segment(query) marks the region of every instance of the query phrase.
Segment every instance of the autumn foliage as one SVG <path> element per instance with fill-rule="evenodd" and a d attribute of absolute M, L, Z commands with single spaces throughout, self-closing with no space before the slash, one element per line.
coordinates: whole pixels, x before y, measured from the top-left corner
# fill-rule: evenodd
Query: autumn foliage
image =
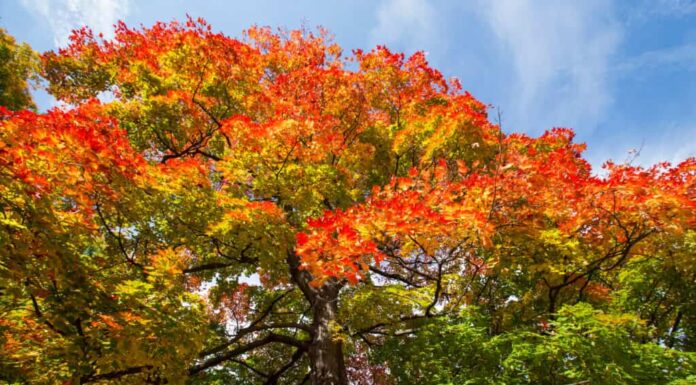
<path fill-rule="evenodd" d="M 238 39 L 214 32 L 203 20 L 191 20 L 135 29 L 118 23 L 114 39 L 106 40 L 84 28 L 74 32 L 69 47 L 42 54 L 41 67 L 48 91 L 65 104 L 42 113 L 0 107 L 0 345 L 0 380 L 9 383 L 369 384 L 420 383 L 600 384 L 687 383 L 696 369 L 696 302 L 693 271 L 696 267 L 696 160 L 643 167 L 607 162 L 601 171 L 592 170 L 571 129 L 555 128 L 538 137 L 506 133 L 488 118 L 489 108 L 430 66 L 421 51 L 408 57 L 383 47 L 346 54 L 325 31 L 278 31 L 254 26 Z"/>

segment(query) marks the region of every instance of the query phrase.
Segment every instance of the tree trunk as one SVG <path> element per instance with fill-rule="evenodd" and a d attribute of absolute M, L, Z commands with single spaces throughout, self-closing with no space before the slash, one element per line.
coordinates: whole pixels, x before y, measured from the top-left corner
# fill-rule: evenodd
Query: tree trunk
<path fill-rule="evenodd" d="M 343 345 L 340 339 L 334 338 L 337 315 L 338 288 L 329 284 L 320 289 L 315 299 L 313 306 L 314 317 L 313 324 L 314 335 L 309 350 L 309 356 L 311 368 L 311 379 L 313 385 L 348 385 L 343 353 Z"/>
<path fill-rule="evenodd" d="M 308 350 L 310 365 L 310 377 L 312 385 L 347 385 L 348 383 L 343 353 L 343 344 L 340 339 L 334 338 L 338 309 L 338 295 L 343 285 L 331 279 L 318 287 L 313 287 L 310 283 L 313 279 L 307 271 L 300 269 L 299 257 L 293 252 L 289 252 L 287 260 L 290 268 L 291 277 L 303 293 L 305 297 L 311 304 L 313 313 L 312 334 L 312 340 Z"/>

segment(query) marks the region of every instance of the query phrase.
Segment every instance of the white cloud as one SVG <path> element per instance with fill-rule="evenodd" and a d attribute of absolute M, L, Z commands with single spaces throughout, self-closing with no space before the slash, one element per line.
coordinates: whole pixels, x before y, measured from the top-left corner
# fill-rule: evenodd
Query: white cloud
<path fill-rule="evenodd" d="M 479 3 L 479 13 L 493 31 L 504 53 L 501 58 L 512 63 L 514 73 L 513 81 L 506 93 L 503 108 L 509 113 L 516 128 L 536 133 L 552 126 L 572 126 L 577 129 L 593 129 L 606 113 L 612 101 L 611 87 L 607 78 L 608 68 L 622 36 L 620 25 L 612 17 L 611 3 L 603 1 L 586 0 L 571 2 L 516 0 L 484 1 Z"/>
<path fill-rule="evenodd" d="M 646 20 L 655 17 L 675 17 L 677 18 L 692 15 L 696 13 L 696 0 L 646 0 L 644 3 L 637 7 L 633 8 L 633 13 L 629 15 L 634 19 L 640 20 Z"/>
<path fill-rule="evenodd" d="M 696 71 L 696 44 L 691 43 L 678 46 L 648 51 L 627 59 L 617 66 L 617 70 L 628 72 L 639 70 L 649 70 L 673 68 L 690 71 Z"/>
<path fill-rule="evenodd" d="M 425 0 L 386 0 L 379 7 L 377 11 L 377 25 L 371 30 L 371 44 L 384 44 L 405 43 L 410 48 L 415 48 L 423 50 L 427 48 L 433 49 L 433 44 L 437 44 L 438 31 L 437 30 L 438 20 L 436 12 L 432 5 Z"/>
<path fill-rule="evenodd" d="M 647 167 L 655 164 L 659 162 L 667 161 L 674 165 L 679 163 L 690 157 L 696 157 L 696 140 L 693 135 L 696 133 L 696 125 L 689 123 L 665 122 L 659 126 L 649 128 L 663 132 L 669 132 L 673 135 L 661 135 L 651 139 L 649 142 L 645 142 L 634 163 L 640 165 Z"/>
<path fill-rule="evenodd" d="M 634 136 L 630 141 L 624 138 L 607 141 L 595 141 L 589 148 L 585 158 L 591 163 L 594 173 L 602 175 L 602 164 L 609 160 L 618 163 L 630 162 L 631 164 L 646 167 L 665 161 L 675 165 L 690 157 L 696 156 L 696 141 L 689 138 L 689 132 L 693 133 L 696 128 L 682 127 L 676 128 L 665 125 L 659 127 L 664 130 L 678 130 L 678 135 L 666 135 L 645 139 L 640 139 Z"/>
<path fill-rule="evenodd" d="M 678 16 L 684 16 L 696 13 L 696 1 L 692 0 L 658 0 L 655 5 L 656 12 L 661 12 L 662 14 Z"/>
<path fill-rule="evenodd" d="M 101 33 L 110 38 L 113 34 L 113 25 L 119 20 L 124 18 L 129 13 L 130 0 L 22 0 L 22 4 L 30 11 L 34 12 L 45 19 L 54 34 L 54 43 L 57 48 L 67 45 L 71 30 L 87 25 L 96 33 Z"/>

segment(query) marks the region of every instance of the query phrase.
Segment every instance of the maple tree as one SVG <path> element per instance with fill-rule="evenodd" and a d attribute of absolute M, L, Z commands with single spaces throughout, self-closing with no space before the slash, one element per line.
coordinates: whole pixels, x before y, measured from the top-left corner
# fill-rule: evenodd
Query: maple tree
<path fill-rule="evenodd" d="M 504 132 L 488 118 L 488 108 L 428 64 L 422 52 L 407 57 L 383 47 L 346 54 L 322 31 L 279 31 L 254 26 L 240 40 L 216 33 L 203 20 L 189 20 L 136 29 L 118 23 L 114 39 L 105 40 L 85 28 L 74 31 L 68 48 L 42 54 L 41 67 L 49 92 L 67 105 L 40 114 L 3 108 L 0 115 L 0 262 L 0 344 L 0 379 L 10 383 L 263 383 L 267 384 L 514 383 L 561 384 L 580 381 L 633 384 L 648 381 L 684 381 L 696 371 L 694 294 L 696 159 L 646 168 L 607 163 L 604 176 L 594 175 L 570 129 L 554 129 L 536 138 Z"/>

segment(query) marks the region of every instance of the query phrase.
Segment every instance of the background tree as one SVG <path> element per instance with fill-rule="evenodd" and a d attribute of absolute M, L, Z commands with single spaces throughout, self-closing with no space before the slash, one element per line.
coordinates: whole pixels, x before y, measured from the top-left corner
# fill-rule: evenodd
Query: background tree
<path fill-rule="evenodd" d="M 594 176 L 570 130 L 557 128 L 537 138 L 504 133 L 488 120 L 486 107 L 428 65 L 421 52 L 407 58 L 384 47 L 345 55 L 323 32 L 248 29 L 241 40 L 214 33 L 205 22 L 190 20 L 135 30 L 119 23 L 113 40 L 103 40 L 86 29 L 74 31 L 69 47 L 42 55 L 42 70 L 52 94 L 72 107 L 41 114 L 3 110 L 0 153 L 3 222 L 0 279 L 2 290 L 2 374 L 7 382 L 140 383 L 193 383 L 340 384 L 355 383 L 419 383 L 430 378 L 439 383 L 506 379 L 549 384 L 617 378 L 633 384 L 648 378 L 679 379 L 694 371 L 689 350 L 694 317 L 683 292 L 668 288 L 649 295 L 641 270 L 642 262 L 673 264 L 680 287 L 694 287 L 689 267 L 694 219 L 694 160 L 647 169 L 608 164 L 606 177 Z M 641 362 L 660 362 L 657 375 L 627 367 L 635 361 L 615 359 L 623 354 L 641 354 Z M 454 351 L 483 364 L 474 368 L 444 361 Z M 598 339 L 603 349 L 577 349 Z M 655 274 L 652 279 L 669 286 L 672 278 Z M 94 100 L 105 92 L 114 96 L 107 104 Z M 619 367 L 618 378 L 604 375 Z"/>
<path fill-rule="evenodd" d="M 14 38 L 10 35 L 4 29 L 0 28 L 0 105 L 12 110 L 31 109 L 35 109 L 29 90 L 30 85 L 38 80 L 38 72 L 39 56 L 26 44 L 17 44 Z"/>

